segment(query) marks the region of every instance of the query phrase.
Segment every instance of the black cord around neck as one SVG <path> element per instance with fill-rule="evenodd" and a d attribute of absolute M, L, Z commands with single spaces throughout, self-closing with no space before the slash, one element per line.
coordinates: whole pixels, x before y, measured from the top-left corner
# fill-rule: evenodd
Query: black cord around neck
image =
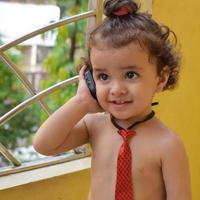
<path fill-rule="evenodd" d="M 133 128 L 135 126 L 139 124 L 148 120 L 149 120 L 154 117 L 155 113 L 153 110 L 143 119 L 143 120 L 135 122 L 133 124 L 127 128 L 129 130 Z M 118 129 L 120 129 L 118 130 L 125 129 L 120 126 L 120 124 L 119 126 L 115 120 L 114 116 L 111 115 L 111 121 L 114 126 Z"/>

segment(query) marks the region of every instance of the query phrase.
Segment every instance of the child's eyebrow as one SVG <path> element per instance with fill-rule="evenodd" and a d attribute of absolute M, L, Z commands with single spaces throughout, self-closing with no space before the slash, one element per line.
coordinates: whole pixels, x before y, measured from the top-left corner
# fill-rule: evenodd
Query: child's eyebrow
<path fill-rule="evenodd" d="M 132 65 L 130 66 L 121 66 L 120 69 L 127 70 L 134 70 L 137 69 L 135 70 L 140 70 L 143 68 L 136 65 Z"/>
<path fill-rule="evenodd" d="M 105 68 L 93 68 L 93 71 L 98 72 L 107 71 L 107 69 Z"/>
<path fill-rule="evenodd" d="M 126 70 L 142 70 L 142 67 L 136 66 L 137 65 L 133 65 L 129 66 L 120 66 L 119 69 Z M 93 71 L 96 72 L 103 72 L 108 70 L 105 68 L 93 68 Z"/>

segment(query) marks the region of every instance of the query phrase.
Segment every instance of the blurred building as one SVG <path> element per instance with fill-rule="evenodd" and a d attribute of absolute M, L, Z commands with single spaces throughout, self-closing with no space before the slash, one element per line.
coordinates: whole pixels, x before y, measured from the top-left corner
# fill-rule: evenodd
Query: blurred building
<path fill-rule="evenodd" d="M 15 0 L 10 2 L 0 1 L 0 39 L 5 43 L 10 42 L 22 36 L 35 30 L 43 27 L 47 25 L 60 19 L 60 8 L 54 5 L 29 4 L 33 1 L 25 1 L 26 3 L 15 3 L 18 2 L 23 2 Z M 44 35 L 40 35 L 35 37 L 20 44 L 21 48 L 20 49 L 23 54 L 23 59 L 21 64 L 20 69 L 26 72 L 30 80 L 37 90 L 39 89 L 39 81 L 44 74 L 42 67 L 41 68 L 43 60 L 54 45 L 56 37 L 56 31 L 50 31 Z"/>

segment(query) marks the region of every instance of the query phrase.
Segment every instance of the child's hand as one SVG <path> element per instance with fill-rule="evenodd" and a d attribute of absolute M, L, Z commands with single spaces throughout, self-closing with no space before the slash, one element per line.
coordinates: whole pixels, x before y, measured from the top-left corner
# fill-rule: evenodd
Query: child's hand
<path fill-rule="evenodd" d="M 103 110 L 98 103 L 92 96 L 88 88 L 84 78 L 84 73 L 86 69 L 86 66 L 83 66 L 80 71 L 79 74 L 79 84 L 76 96 L 78 97 L 76 98 L 80 98 L 80 102 L 84 104 L 86 107 L 89 113 L 90 112 L 94 113 L 98 112 L 102 112 Z"/>

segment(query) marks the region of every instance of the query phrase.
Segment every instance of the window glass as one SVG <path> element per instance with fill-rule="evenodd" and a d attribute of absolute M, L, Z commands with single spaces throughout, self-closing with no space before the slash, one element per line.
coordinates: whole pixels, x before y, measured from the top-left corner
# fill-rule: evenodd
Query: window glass
<path fill-rule="evenodd" d="M 77 75 L 76 66 L 79 62 L 81 57 L 84 55 L 87 20 L 81 20 L 81 21 L 60 27 L 30 39 L 6 51 L 5 54 L 18 69 L 22 71 L 27 79 L 33 86 L 37 93 L 59 82 Z M 20 162 L 25 163 L 46 158 L 35 151 L 32 146 L 32 139 L 38 128 L 48 116 L 39 103 L 34 103 L 2 125 L 0 127 L 0 141 Z M 83 12 L 87 10 L 88 1 L 76 1 L 72 0 L 66 1 L 60 1 L 45 1 L 44 10 L 48 3 L 55 6 L 55 13 L 50 18 L 43 21 L 36 19 L 30 19 L 31 16 L 36 17 L 30 13 L 27 14 L 30 4 L 19 4 L 17 9 L 16 17 L 22 16 L 20 23 L 13 27 L 13 20 L 15 13 L 10 13 L 12 9 L 4 9 L 6 12 L 0 12 L 0 19 L 4 19 L 0 31 L 0 43 L 4 44 L 33 30 L 46 25 L 54 21 Z M 0 60 L 0 80 L 1 84 L 0 97 L 0 112 L 1 116 L 15 107 L 25 100 L 31 97 L 31 95 L 5 63 Z M 44 98 L 44 102 L 52 113 L 54 111 L 74 95 L 78 84 L 75 83 L 67 88 L 60 89 L 56 91 Z M 0 168 L 12 165 L 0 153 Z M 80 153 L 84 152 L 84 147 L 79 147 L 75 152 Z M 73 155 L 74 151 L 68 151 L 64 155 L 69 156 Z M 3 7 L 5 2 L 0 2 L 0 11 Z M 34 10 L 40 9 L 40 8 L 35 5 Z M 28 26 L 35 23 L 35 27 Z M 30 1 L 33 5 L 36 1 Z M 6 26 L 2 27 L 4 23 Z M 18 27 L 15 33 L 16 27 Z M 19 22 L 19 20 L 14 21 Z"/>

